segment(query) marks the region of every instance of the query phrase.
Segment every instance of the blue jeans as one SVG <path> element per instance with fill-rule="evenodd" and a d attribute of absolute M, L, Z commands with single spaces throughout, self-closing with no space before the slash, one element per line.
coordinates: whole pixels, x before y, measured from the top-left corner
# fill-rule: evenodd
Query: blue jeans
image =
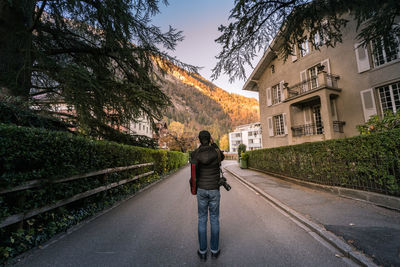
<path fill-rule="evenodd" d="M 219 222 L 220 193 L 219 190 L 207 190 L 198 188 L 197 192 L 198 208 L 198 236 L 200 249 L 200 253 L 207 253 L 207 229 L 208 211 L 210 214 L 211 235 L 210 248 L 212 253 L 217 253 L 219 250 L 219 229 L 220 231 Z"/>

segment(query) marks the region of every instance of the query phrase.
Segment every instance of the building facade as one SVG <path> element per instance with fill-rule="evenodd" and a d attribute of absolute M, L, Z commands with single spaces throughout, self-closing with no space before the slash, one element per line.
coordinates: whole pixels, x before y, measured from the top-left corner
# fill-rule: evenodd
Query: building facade
<path fill-rule="evenodd" d="M 356 21 L 350 21 L 343 32 L 343 42 L 337 44 L 335 48 L 323 46 L 324 39 L 317 35 L 315 41 L 320 45 L 319 50 L 314 48 L 307 41 L 300 45 L 303 49 L 294 49 L 294 56 L 289 56 L 286 61 L 276 56 L 275 52 L 279 46 L 279 39 L 273 42 L 244 85 L 243 90 L 259 91 L 260 116 L 262 131 L 263 148 L 275 147 L 331 139 L 355 136 L 359 134 L 355 126 L 365 123 L 373 115 L 377 114 L 381 117 L 387 109 L 396 112 L 400 107 L 400 36 L 393 36 L 396 45 L 384 46 L 382 38 L 369 43 L 366 47 L 360 46 L 356 38 Z"/>
<path fill-rule="evenodd" d="M 145 116 L 143 116 L 137 119 L 139 120 L 136 122 L 131 122 L 123 129 L 126 133 L 134 135 L 140 135 L 145 136 L 151 138 L 153 138 L 153 131 L 150 120 Z"/>
<path fill-rule="evenodd" d="M 261 124 L 259 122 L 255 123 L 238 126 L 234 129 L 234 132 L 229 133 L 229 142 L 230 152 L 237 152 L 239 144 L 245 144 L 248 151 L 249 150 L 253 150 L 261 148 L 262 146 Z"/>

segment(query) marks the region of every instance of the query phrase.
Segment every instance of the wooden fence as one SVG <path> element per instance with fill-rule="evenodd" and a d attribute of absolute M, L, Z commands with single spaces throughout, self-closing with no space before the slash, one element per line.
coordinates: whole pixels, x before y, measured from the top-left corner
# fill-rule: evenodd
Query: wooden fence
<path fill-rule="evenodd" d="M 3 219 L 0 223 L 0 228 L 25 220 L 34 216 L 45 212 L 65 205 L 70 203 L 90 196 L 100 192 L 108 190 L 113 188 L 133 181 L 143 177 L 148 176 L 154 173 L 154 170 L 129 178 L 121 180 L 117 182 L 95 188 L 75 195 L 71 197 L 60 200 L 55 203 L 42 207 L 38 208 L 25 212 L 17 214 L 12 215 Z M 3 194 L 24 190 L 37 187 L 42 187 L 43 185 L 50 184 L 60 183 L 79 179 L 91 177 L 99 175 L 106 174 L 128 170 L 139 168 L 147 166 L 154 166 L 154 163 L 144 163 L 135 165 L 105 169 L 84 174 L 76 175 L 70 177 L 59 179 L 53 181 L 43 180 L 33 180 L 23 185 L 19 186 L 9 189 L 0 189 L 0 195 Z"/>
<path fill-rule="evenodd" d="M 235 153 L 224 152 L 225 160 L 238 160 L 238 154 L 237 152 Z"/>

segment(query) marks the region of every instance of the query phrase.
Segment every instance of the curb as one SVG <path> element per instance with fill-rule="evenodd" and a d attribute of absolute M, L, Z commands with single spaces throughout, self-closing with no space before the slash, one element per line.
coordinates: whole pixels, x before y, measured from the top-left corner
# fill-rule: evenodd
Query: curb
<path fill-rule="evenodd" d="M 231 170 L 224 168 L 227 171 L 249 187 L 254 190 L 270 202 L 275 206 L 308 228 L 313 232 L 317 234 L 334 247 L 344 254 L 344 256 L 350 259 L 354 262 L 362 266 L 378 266 L 372 260 L 356 249 L 348 244 L 340 238 L 332 233 L 328 231 L 322 226 L 308 219 L 304 216 L 298 212 L 283 203 L 277 199 L 268 194 L 264 191 L 253 184 L 247 181 L 239 175 Z"/>
<path fill-rule="evenodd" d="M 338 195 L 339 196 L 365 202 L 371 204 L 382 207 L 397 211 L 400 211 L 400 198 L 382 194 L 341 187 L 335 186 L 323 185 L 305 181 L 275 173 L 262 170 L 250 167 L 249 169 L 267 174 L 296 184 L 318 190 L 321 190 Z"/>
<path fill-rule="evenodd" d="M 164 181 L 172 175 L 177 173 L 189 165 L 185 164 L 174 172 L 166 174 L 159 179 L 139 190 L 133 194 L 124 199 L 117 202 L 111 206 L 103 210 L 98 212 L 98 213 L 79 222 L 77 224 L 54 236 L 39 247 L 37 246 L 21 254 L 10 260 L 11 261 L 4 266 L 12 266 L 17 264 L 28 259 L 35 254 L 36 251 L 44 249 L 49 246 L 55 243 L 74 232 L 78 230 L 87 224 L 91 222 L 114 209 L 143 192 L 151 188 L 157 184 Z"/>

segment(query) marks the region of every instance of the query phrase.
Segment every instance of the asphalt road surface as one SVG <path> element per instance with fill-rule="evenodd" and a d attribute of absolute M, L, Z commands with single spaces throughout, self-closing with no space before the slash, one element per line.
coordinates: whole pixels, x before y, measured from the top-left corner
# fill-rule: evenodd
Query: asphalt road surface
<path fill-rule="evenodd" d="M 218 259 L 213 259 L 209 256 L 206 263 L 200 261 L 196 253 L 198 247 L 197 236 L 197 205 L 196 198 L 190 194 L 188 184 L 189 168 L 185 167 L 160 183 L 141 193 L 112 210 L 44 248 L 33 251 L 29 256 L 22 259 L 18 266 L 214 266 L 348 266 L 353 264 L 328 245 L 301 227 L 268 203 L 266 200 L 228 174 L 226 176 L 233 189 L 228 192 L 221 188 L 220 243 L 221 253 Z"/>

